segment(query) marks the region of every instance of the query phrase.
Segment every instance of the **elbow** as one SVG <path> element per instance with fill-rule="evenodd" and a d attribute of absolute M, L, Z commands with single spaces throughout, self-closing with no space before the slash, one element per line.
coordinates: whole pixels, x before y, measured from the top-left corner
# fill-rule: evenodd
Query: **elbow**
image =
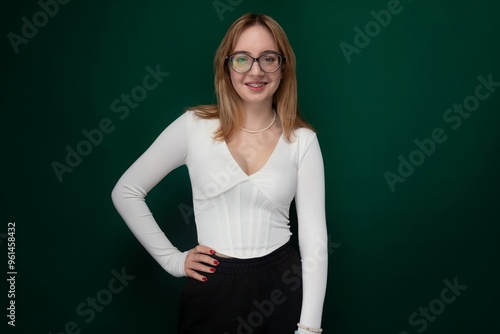
<path fill-rule="evenodd" d="M 135 200 L 144 201 L 147 193 L 146 191 L 137 185 L 122 177 L 117 183 L 114 187 L 111 193 L 111 198 L 113 203 L 117 208 L 123 205 L 125 201 Z"/>
<path fill-rule="evenodd" d="M 111 192 L 111 199 L 115 207 L 117 207 L 122 199 L 123 199 L 124 188 L 123 184 L 119 181 L 118 182 L 114 187 Z"/>

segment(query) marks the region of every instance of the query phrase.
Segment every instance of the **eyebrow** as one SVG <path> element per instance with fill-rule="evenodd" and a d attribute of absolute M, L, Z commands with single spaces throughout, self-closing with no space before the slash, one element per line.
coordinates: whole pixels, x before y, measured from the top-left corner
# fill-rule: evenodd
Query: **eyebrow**
<path fill-rule="evenodd" d="M 279 53 L 278 51 L 274 50 L 265 50 L 260 53 L 260 55 L 262 55 L 268 53 Z M 247 51 L 241 50 L 236 50 L 232 53 L 234 54 L 235 53 L 242 53 L 247 54 L 251 56 L 251 53 Z"/>

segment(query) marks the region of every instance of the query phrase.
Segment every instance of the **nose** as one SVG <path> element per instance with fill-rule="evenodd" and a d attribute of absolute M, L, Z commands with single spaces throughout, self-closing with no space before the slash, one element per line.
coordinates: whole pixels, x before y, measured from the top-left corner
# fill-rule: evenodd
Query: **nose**
<path fill-rule="evenodd" d="M 251 68 L 249 72 L 249 74 L 255 76 L 262 75 L 265 73 L 262 70 L 258 61 L 254 61 Z"/>

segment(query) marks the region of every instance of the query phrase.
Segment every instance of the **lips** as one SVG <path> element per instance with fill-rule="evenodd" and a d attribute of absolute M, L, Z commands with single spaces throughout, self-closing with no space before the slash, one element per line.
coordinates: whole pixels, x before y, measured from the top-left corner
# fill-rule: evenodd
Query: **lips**
<path fill-rule="evenodd" d="M 269 82 L 248 82 L 244 84 L 248 87 L 249 87 L 250 90 L 255 92 L 259 92 L 264 90 L 268 83 Z"/>

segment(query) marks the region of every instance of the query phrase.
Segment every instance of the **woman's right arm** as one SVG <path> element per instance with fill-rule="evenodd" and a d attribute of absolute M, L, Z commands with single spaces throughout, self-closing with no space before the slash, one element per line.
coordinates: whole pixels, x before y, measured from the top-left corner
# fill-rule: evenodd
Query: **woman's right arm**
<path fill-rule="evenodd" d="M 117 210 L 134 235 L 145 248 L 161 266 L 165 270 L 172 275 L 177 277 L 186 276 L 185 267 L 185 261 L 189 251 L 181 252 L 175 247 L 171 243 L 160 228 L 154 218 L 145 201 L 146 194 L 173 169 L 185 164 L 188 150 L 188 122 L 189 112 L 185 112 L 167 127 L 152 144 L 132 165 L 121 177 L 112 191 L 112 200 Z"/>

